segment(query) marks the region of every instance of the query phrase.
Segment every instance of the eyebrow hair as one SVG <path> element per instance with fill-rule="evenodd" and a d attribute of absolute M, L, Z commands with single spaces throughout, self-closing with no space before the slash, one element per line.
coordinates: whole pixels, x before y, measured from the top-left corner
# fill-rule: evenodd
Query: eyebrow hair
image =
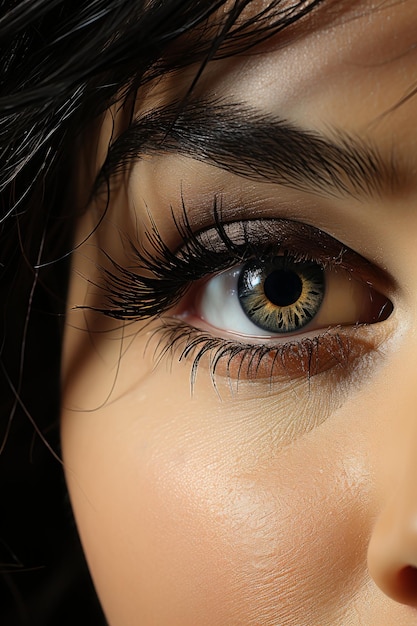
<path fill-rule="evenodd" d="M 134 121 L 131 125 L 111 146 L 97 182 L 101 183 L 143 156 L 176 153 L 216 166 L 231 173 L 253 180 L 281 185 L 304 192 L 315 192 L 341 196 L 379 196 L 385 188 L 393 188 L 397 179 L 394 162 L 384 162 L 375 144 L 337 130 L 328 136 L 317 131 L 302 128 L 286 120 L 241 104 L 225 101 L 199 100 L 182 105 L 177 102 L 151 111 Z"/>

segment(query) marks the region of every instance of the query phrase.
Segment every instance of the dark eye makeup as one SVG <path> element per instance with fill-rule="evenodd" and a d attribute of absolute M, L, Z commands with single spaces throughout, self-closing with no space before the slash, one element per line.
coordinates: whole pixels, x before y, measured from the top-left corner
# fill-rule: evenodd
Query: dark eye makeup
<path fill-rule="evenodd" d="M 155 223 L 145 232 L 142 246 L 130 241 L 127 252 L 130 262 L 121 264 L 112 261 L 110 269 L 103 270 L 103 306 L 94 308 L 107 316 L 126 322 L 147 322 L 141 325 L 156 338 L 156 360 L 168 356 L 191 361 L 191 380 L 194 381 L 200 365 L 206 364 L 213 380 L 216 374 L 234 379 L 262 380 L 308 378 L 333 368 L 346 369 L 361 356 L 374 349 L 377 341 L 369 331 L 372 325 L 385 321 L 392 314 L 393 306 L 388 296 L 391 285 L 389 276 L 381 269 L 327 233 L 309 224 L 286 219 L 272 218 L 224 222 L 215 198 L 213 203 L 212 226 L 195 231 L 189 221 L 185 207 L 179 218 L 171 216 L 181 244 L 173 251 L 163 240 Z"/>

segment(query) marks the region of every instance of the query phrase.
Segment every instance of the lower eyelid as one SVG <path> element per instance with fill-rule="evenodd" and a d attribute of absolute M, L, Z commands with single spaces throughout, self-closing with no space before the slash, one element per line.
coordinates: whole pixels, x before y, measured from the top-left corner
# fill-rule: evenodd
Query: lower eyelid
<path fill-rule="evenodd" d="M 212 379 L 224 378 L 230 381 L 247 381 L 271 384 L 280 384 L 300 380 L 309 380 L 313 377 L 331 373 L 337 383 L 353 374 L 360 360 L 378 352 L 380 346 L 389 334 L 389 328 L 382 333 L 375 332 L 375 325 L 354 326 L 343 328 L 334 328 L 313 336 L 270 345 L 237 343 L 212 336 L 205 331 L 190 326 L 177 319 L 169 318 L 163 321 L 161 326 L 154 333 L 160 337 L 160 346 L 164 346 L 156 356 L 157 360 L 168 352 L 174 360 L 191 361 L 191 379 L 193 384 L 198 368 L 208 369 Z"/>

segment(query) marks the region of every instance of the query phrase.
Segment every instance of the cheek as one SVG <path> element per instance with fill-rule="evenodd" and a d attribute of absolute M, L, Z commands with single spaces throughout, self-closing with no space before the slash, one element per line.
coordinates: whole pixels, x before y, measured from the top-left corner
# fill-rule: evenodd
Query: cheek
<path fill-rule="evenodd" d="M 77 521 L 95 582 L 111 626 L 135 625 L 140 615 L 140 625 L 200 626 L 305 623 L 335 623 L 338 610 L 356 595 L 365 578 L 366 525 L 362 513 L 364 474 L 359 453 L 349 461 L 333 432 L 326 433 L 326 423 L 294 444 L 280 449 L 261 423 L 250 426 L 251 415 L 243 418 L 219 402 L 187 399 L 163 401 L 159 389 L 164 388 L 167 398 L 179 397 L 161 375 L 142 384 L 140 391 L 91 413 L 64 412 L 62 436 L 67 477 Z"/>

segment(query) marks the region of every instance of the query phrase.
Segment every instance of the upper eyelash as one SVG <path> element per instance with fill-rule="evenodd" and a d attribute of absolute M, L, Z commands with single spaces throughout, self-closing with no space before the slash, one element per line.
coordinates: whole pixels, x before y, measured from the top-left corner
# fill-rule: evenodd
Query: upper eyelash
<path fill-rule="evenodd" d="M 115 319 L 135 321 L 152 319 L 173 308 L 182 298 L 193 283 L 209 275 L 229 268 L 257 256 L 261 258 L 280 253 L 288 253 L 297 261 L 313 260 L 325 268 L 331 266 L 364 275 L 364 280 L 370 282 L 367 277 L 371 264 L 326 233 L 306 224 L 283 219 L 268 220 L 262 219 L 223 224 L 221 209 L 215 196 L 212 209 L 212 228 L 195 232 L 190 224 L 184 202 L 182 215 L 179 220 L 172 213 L 172 219 L 182 244 L 176 251 L 172 251 L 162 238 L 154 221 L 150 215 L 151 229 L 144 234 L 150 248 L 141 249 L 129 239 L 129 245 L 133 263 L 133 269 L 120 264 L 106 255 L 110 261 L 113 269 L 103 268 L 105 301 L 103 307 L 92 307 L 97 311 Z M 206 241 L 208 231 L 216 238 L 217 250 Z M 237 243 L 228 232 L 235 227 L 241 241 Z M 280 228 L 292 242 L 278 241 Z M 271 237 L 266 226 L 267 222 L 276 224 Z M 260 231 L 254 235 L 249 232 L 251 228 Z"/>
<path fill-rule="evenodd" d="M 172 213 L 173 222 L 185 248 L 182 257 L 172 251 L 164 242 L 151 215 L 149 215 L 152 230 L 146 231 L 145 236 L 150 246 L 150 250 L 141 250 L 129 239 L 129 245 L 135 266 L 135 271 L 123 266 L 108 257 L 115 271 L 104 269 L 106 299 L 108 306 L 96 310 L 116 319 L 145 320 L 158 316 L 179 302 L 190 283 L 205 275 L 209 263 L 212 272 L 230 267 L 230 251 L 228 257 L 229 264 L 222 263 L 217 255 L 207 255 L 207 249 L 203 247 L 190 225 L 184 205 L 183 206 L 183 218 L 179 222 Z M 216 203 L 213 209 L 217 217 Z M 145 270 L 147 275 L 139 274 Z"/>

